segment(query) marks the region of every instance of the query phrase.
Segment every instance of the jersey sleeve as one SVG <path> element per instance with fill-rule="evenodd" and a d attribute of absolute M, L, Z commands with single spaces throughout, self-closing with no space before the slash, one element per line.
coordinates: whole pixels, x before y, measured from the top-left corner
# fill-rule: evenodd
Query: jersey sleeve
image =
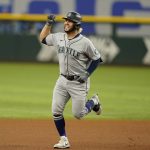
<path fill-rule="evenodd" d="M 87 40 L 86 47 L 86 52 L 85 52 L 88 57 L 93 60 L 96 60 L 100 58 L 101 57 L 99 51 L 98 51 L 90 40 Z"/>
<path fill-rule="evenodd" d="M 46 45 L 51 46 L 58 46 L 60 41 L 60 40 L 64 38 L 64 33 L 60 32 L 56 33 L 50 34 L 45 38 Z"/>
<path fill-rule="evenodd" d="M 49 34 L 45 39 L 46 45 L 51 46 L 52 46 L 56 45 L 57 41 L 56 43 L 56 38 L 55 34 Z"/>

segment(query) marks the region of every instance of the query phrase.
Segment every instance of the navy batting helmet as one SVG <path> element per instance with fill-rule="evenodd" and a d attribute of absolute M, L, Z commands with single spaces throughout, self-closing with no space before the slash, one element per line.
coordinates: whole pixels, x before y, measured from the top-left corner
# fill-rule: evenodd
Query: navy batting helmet
<path fill-rule="evenodd" d="M 82 18 L 80 14 L 76 12 L 72 11 L 73 12 L 68 12 L 66 16 L 64 17 L 63 18 L 63 19 L 67 19 L 72 21 L 76 23 L 78 25 L 82 24 L 81 23 Z"/>

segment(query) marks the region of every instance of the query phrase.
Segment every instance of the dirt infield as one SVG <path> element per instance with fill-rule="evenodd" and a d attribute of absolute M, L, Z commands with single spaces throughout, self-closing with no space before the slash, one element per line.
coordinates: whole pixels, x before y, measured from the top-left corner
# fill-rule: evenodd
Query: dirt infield
<path fill-rule="evenodd" d="M 150 150 L 150 121 L 106 121 L 102 120 L 98 121 L 84 120 L 81 121 L 77 120 L 66 120 L 66 127 L 71 145 L 71 150 Z M 0 150 L 53 150 L 53 144 L 58 141 L 58 135 L 52 120 L 4 120 L 0 119 Z"/>

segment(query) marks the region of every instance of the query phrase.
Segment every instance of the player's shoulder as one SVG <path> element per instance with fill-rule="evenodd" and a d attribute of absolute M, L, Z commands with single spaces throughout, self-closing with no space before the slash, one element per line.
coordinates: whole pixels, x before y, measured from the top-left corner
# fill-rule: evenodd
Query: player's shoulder
<path fill-rule="evenodd" d="M 64 39 L 65 35 L 65 33 L 61 32 L 56 32 L 58 33 L 53 33 L 52 36 L 55 40 L 57 42 L 61 40 L 59 39 Z"/>
<path fill-rule="evenodd" d="M 82 35 L 82 39 L 83 39 L 85 43 L 92 43 L 92 42 L 89 38 L 84 35 Z"/>
<path fill-rule="evenodd" d="M 58 33 L 53 33 L 54 36 L 64 36 L 66 34 L 62 32 L 56 32 Z"/>

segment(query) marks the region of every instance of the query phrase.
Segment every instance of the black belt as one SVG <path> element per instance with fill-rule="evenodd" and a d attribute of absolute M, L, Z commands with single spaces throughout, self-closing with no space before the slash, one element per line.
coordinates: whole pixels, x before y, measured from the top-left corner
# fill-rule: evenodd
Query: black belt
<path fill-rule="evenodd" d="M 75 75 L 70 76 L 62 74 L 61 75 L 63 76 L 67 79 L 71 81 L 75 80 L 79 77 Z"/>

